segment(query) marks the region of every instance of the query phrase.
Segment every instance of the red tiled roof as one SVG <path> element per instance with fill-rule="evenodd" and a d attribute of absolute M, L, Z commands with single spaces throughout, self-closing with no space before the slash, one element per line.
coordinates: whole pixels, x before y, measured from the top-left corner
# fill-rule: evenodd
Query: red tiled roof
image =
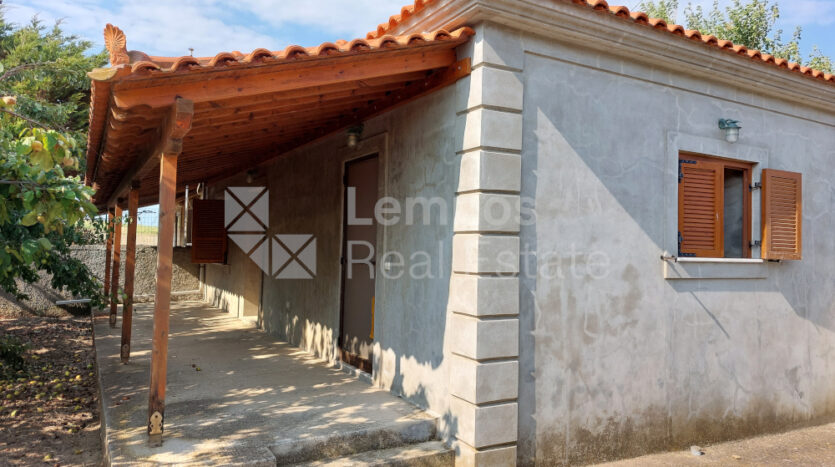
<path fill-rule="evenodd" d="M 559 0 L 580 5 L 599 12 L 608 13 L 631 22 L 690 39 L 715 47 L 740 56 L 759 61 L 779 67 L 830 83 L 835 84 L 835 75 L 807 67 L 740 45 L 734 44 L 730 41 L 719 39 L 712 35 L 702 35 L 698 30 L 686 30 L 682 25 L 670 24 L 659 18 L 650 18 L 645 12 L 630 12 L 626 6 L 609 6 L 605 0 Z M 378 25 L 377 29 L 368 33 L 367 38 L 372 39 L 384 36 L 409 17 L 417 13 L 436 0 L 416 0 L 413 4 L 404 6 L 399 14 L 391 16 L 388 22 Z"/>
<path fill-rule="evenodd" d="M 326 42 L 314 47 L 306 47 L 291 45 L 280 51 L 270 51 L 261 47 L 245 55 L 239 51 L 219 53 L 212 57 L 195 57 L 191 56 L 169 57 L 148 56 L 140 52 L 129 52 L 134 59 L 130 61 L 131 73 L 156 72 L 169 72 L 257 64 L 271 64 L 283 61 L 358 53 L 382 49 L 413 47 L 440 41 L 465 39 L 474 33 L 471 28 L 464 27 L 451 32 L 442 29 L 426 33 L 418 33 L 396 36 L 387 35 L 366 39 L 355 39 L 351 41 L 339 40 L 332 42 Z"/>

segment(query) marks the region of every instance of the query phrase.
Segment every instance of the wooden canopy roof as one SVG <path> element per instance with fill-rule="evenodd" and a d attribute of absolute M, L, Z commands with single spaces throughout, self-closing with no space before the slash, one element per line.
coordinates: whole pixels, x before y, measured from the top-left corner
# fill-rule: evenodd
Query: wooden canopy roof
<path fill-rule="evenodd" d="M 441 30 L 428 33 L 333 42 L 310 48 L 291 46 L 277 53 L 260 48 L 246 55 L 239 52 L 221 53 L 213 57 L 150 57 L 141 52 L 127 51 L 123 32 L 108 24 L 104 35 L 110 54 L 111 67 L 93 70 L 87 161 L 86 182 L 98 189 L 93 201 L 100 207 L 114 205 L 133 183 L 140 182 L 140 204 L 145 205 L 157 203 L 161 140 L 180 143 L 177 188 L 225 178 L 327 134 L 348 127 L 410 99 L 446 85 L 469 73 L 469 61 L 458 61 L 454 48 L 467 41 L 474 31 L 465 27 L 452 32 Z"/>

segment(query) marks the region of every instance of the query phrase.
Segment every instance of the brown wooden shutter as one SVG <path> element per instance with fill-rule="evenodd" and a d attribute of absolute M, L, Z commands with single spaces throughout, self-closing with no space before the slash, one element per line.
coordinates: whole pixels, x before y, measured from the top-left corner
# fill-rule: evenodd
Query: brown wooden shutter
<path fill-rule="evenodd" d="M 192 263 L 225 263 L 227 240 L 224 222 L 224 200 L 195 200 L 193 204 L 192 245 L 191 251 L 192 257 Z"/>
<path fill-rule="evenodd" d="M 686 155 L 682 155 L 679 161 L 680 167 L 679 192 L 679 256 L 724 257 L 723 223 L 724 189 L 724 166 L 718 162 L 688 159 Z"/>
<path fill-rule="evenodd" d="M 802 259 L 802 174 L 771 169 L 763 169 L 762 176 L 762 258 L 767 259 L 798 260 Z"/>

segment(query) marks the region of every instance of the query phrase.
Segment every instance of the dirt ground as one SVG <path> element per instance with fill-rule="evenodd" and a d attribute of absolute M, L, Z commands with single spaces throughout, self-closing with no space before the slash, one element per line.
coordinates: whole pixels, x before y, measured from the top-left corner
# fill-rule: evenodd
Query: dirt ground
<path fill-rule="evenodd" d="M 0 465 L 100 465 L 102 456 L 94 354 L 92 346 L 92 329 L 90 316 L 74 316 L 64 312 L 62 316 L 0 316 L 0 338 L 11 334 L 27 345 L 24 354 L 26 370 L 0 372 Z"/>
<path fill-rule="evenodd" d="M 835 423 L 785 432 L 707 446 L 700 446 L 704 455 L 698 456 L 691 454 L 690 449 L 674 452 L 657 454 L 603 464 L 609 467 L 698 466 L 835 466 Z"/>

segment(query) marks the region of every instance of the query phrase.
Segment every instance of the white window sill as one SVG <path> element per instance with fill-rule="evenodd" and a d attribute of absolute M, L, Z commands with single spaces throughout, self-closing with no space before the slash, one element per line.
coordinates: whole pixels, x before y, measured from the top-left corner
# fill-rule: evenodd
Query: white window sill
<path fill-rule="evenodd" d="M 738 258 L 720 258 L 681 257 L 664 261 L 664 278 L 669 280 L 706 279 L 764 279 L 768 277 L 770 264 L 762 259 Z"/>
<path fill-rule="evenodd" d="M 765 263 L 765 260 L 756 258 L 717 258 L 695 257 L 679 257 L 674 261 L 681 263 L 713 263 L 736 264 L 760 264 Z"/>

